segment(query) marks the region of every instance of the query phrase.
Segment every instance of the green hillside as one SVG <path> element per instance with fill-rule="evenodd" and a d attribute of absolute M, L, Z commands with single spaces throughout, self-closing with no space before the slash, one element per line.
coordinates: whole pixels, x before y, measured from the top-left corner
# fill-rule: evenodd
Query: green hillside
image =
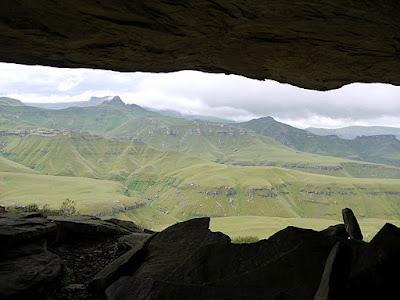
<path fill-rule="evenodd" d="M 155 172 L 151 177 L 149 173 L 137 174 L 129 179 L 127 184 L 130 190 L 142 193 L 149 199 L 151 207 L 179 219 L 209 215 L 214 216 L 255 215 L 289 217 L 303 217 L 326 218 L 339 217 L 340 207 L 352 207 L 359 210 L 361 217 L 371 217 L 395 219 L 400 218 L 400 180 L 393 179 L 389 180 L 349 178 L 344 178 L 311 174 L 302 172 L 272 167 L 243 167 L 214 164 L 207 164 L 179 170 L 159 177 Z"/>
<path fill-rule="evenodd" d="M 0 141 L 3 145 L 0 152 L 6 158 L 28 167 L 43 174 L 63 176 L 74 176 L 116 180 L 122 181 L 128 177 L 131 173 L 141 169 L 155 170 L 160 173 L 167 172 L 175 169 L 194 165 L 203 161 L 199 159 L 175 152 L 164 152 L 156 150 L 142 143 L 131 141 L 108 140 L 101 137 L 83 133 L 70 132 L 51 136 L 30 135 L 25 137 L 1 137 Z"/>
<path fill-rule="evenodd" d="M 79 177 L 70 177 L 50 176 L 33 174 L 13 173 L 0 172 L 0 204 L 6 206 L 13 206 L 33 204 L 34 203 L 42 206 L 47 204 L 53 209 L 58 209 L 66 198 L 74 200 L 78 211 L 85 214 L 111 214 L 127 208 L 141 207 L 141 198 L 134 196 L 127 196 L 126 188 L 121 184 L 116 182 L 103 180 L 97 180 Z"/>
<path fill-rule="evenodd" d="M 0 157 L 0 172 L 5 172 L 24 173 L 32 173 L 30 174 L 38 173 L 33 170 L 27 167 L 9 160 L 1 156 Z"/>
<path fill-rule="evenodd" d="M 220 231 L 228 235 L 233 239 L 240 237 L 250 236 L 254 236 L 260 239 L 264 239 L 269 237 L 278 231 L 290 226 L 294 226 L 302 228 L 308 228 L 316 230 L 322 230 L 328 227 L 343 222 L 339 219 L 335 220 L 329 219 L 301 218 L 285 218 L 273 217 L 251 216 L 237 216 L 233 217 L 211 218 L 210 227 L 212 231 Z M 380 219 L 359 219 L 359 222 L 365 241 L 370 241 L 383 226 L 387 221 Z M 400 220 L 390 220 L 390 223 L 400 226 Z M 162 225 L 157 228 L 163 227 Z"/>
<path fill-rule="evenodd" d="M 320 136 L 307 131 L 293 127 L 283 123 L 278 122 L 270 117 L 265 117 L 238 124 L 242 128 L 250 129 L 259 134 L 266 136 L 271 137 L 285 145 L 301 151 L 346 158 L 393 165 L 400 166 L 400 141 L 393 136 L 382 135 L 380 136 L 365 136 L 350 140 L 342 139 L 337 136 Z"/>
<path fill-rule="evenodd" d="M 285 168 L 262 166 L 236 166 L 212 162 L 175 151 L 160 151 L 141 143 L 132 141 L 110 140 L 89 134 L 72 132 L 50 136 L 2 137 L 2 152 L 4 156 L 2 168 L 9 168 L 10 164 L 17 166 L 23 165 L 42 174 L 58 175 L 58 177 L 48 176 L 54 180 L 61 178 L 85 177 L 114 180 L 126 198 L 133 195 L 143 203 L 156 224 L 165 219 L 181 220 L 197 216 L 206 216 L 262 215 L 266 216 L 330 218 L 337 215 L 341 207 L 350 206 L 361 210 L 361 216 L 396 219 L 399 215 L 400 180 L 392 179 L 367 179 L 326 176 L 296 171 Z M 13 185 L 17 191 L 17 186 L 27 180 L 26 186 L 41 186 L 37 182 L 39 174 L 32 177 L 23 177 Z M 144 214 L 135 209 L 122 212 L 135 218 L 136 213 Z M 86 210 L 93 202 L 93 195 L 87 194 Z M 79 190 L 74 184 L 70 188 L 73 193 Z M 42 188 L 43 198 L 47 197 L 46 188 Z M 21 188 L 21 196 L 29 190 Z M 64 195 L 66 188 L 57 194 Z M 110 192 L 110 204 L 114 199 Z M 5 198 L 9 204 L 13 198 Z M 103 179 L 93 182 L 104 183 Z M 281 159 L 286 159 L 283 152 Z M 52 189 L 50 182 L 47 189 Z"/>
<path fill-rule="evenodd" d="M 363 136 L 386 135 L 393 135 L 400 139 L 400 128 L 395 127 L 375 126 L 350 126 L 346 127 L 333 129 L 322 128 L 318 128 L 310 127 L 305 129 L 312 133 L 323 136 L 328 135 L 336 135 L 342 138 L 349 139 L 353 139 L 357 137 Z"/>
<path fill-rule="evenodd" d="M 58 110 L 52 109 L 46 109 L 28 106 L 5 105 L 0 107 L 0 129 L 34 129 L 38 128 L 79 130 L 90 131 L 94 133 L 103 134 L 111 130 L 120 126 L 131 119 L 137 117 L 141 117 L 149 115 L 158 114 L 147 111 L 136 105 L 126 105 L 121 101 L 110 101 L 97 106 L 87 107 L 72 107 Z"/>
<path fill-rule="evenodd" d="M 273 153 L 279 152 L 287 157 L 291 156 L 292 168 L 301 163 L 308 164 L 311 160 L 313 164 L 308 171 L 318 172 L 319 165 L 323 165 L 333 160 L 295 152 L 299 151 L 334 156 L 355 160 L 364 160 L 372 162 L 400 166 L 400 141 L 392 137 L 382 135 L 378 138 L 366 137 L 351 141 L 332 136 L 320 136 L 277 122 L 271 118 L 264 118 L 239 124 L 235 127 L 231 124 L 227 124 L 170 117 L 146 110 L 136 105 L 125 105 L 120 98 L 116 97 L 111 101 L 105 102 L 95 106 L 85 107 L 72 107 L 64 109 L 54 110 L 18 105 L 4 105 L 0 107 L 0 130 L 35 129 L 39 128 L 56 129 L 81 130 L 111 138 L 141 140 L 158 149 L 185 152 L 191 155 L 214 161 L 237 164 L 254 165 L 273 165 L 277 160 Z M 336 160 L 336 164 L 344 161 Z M 288 147 L 283 148 L 282 144 Z"/>
<path fill-rule="evenodd" d="M 125 140 L 107 139 L 86 133 L 72 132 L 65 132 L 50 136 L 32 135 L 21 137 L 12 136 L 0 137 L 0 154 L 11 160 L 43 174 L 66 176 L 76 176 L 123 181 L 133 172 L 143 168 L 155 169 L 161 174 L 177 168 L 192 167 L 197 164 L 203 164 L 211 161 L 231 165 L 254 166 L 277 166 L 292 169 L 296 169 L 312 173 L 349 177 L 400 178 L 400 168 L 358 162 L 332 157 L 300 152 L 284 146 L 268 137 L 256 136 L 246 133 L 235 136 L 214 134 L 200 135 L 187 138 L 185 145 L 191 148 L 178 148 L 173 151 L 167 150 L 157 150 L 137 140 Z M 171 144 L 167 149 L 175 149 Z M 157 135 L 158 141 L 163 140 Z"/>
<path fill-rule="evenodd" d="M 7 97 L 0 97 L 0 106 L 24 106 L 24 104 L 20 101 L 19 100 Z"/>
<path fill-rule="evenodd" d="M 352 207 L 361 218 L 400 219 L 400 168 L 396 166 L 400 160 L 399 141 L 390 136 L 364 137 L 350 141 L 331 136 L 323 137 L 266 118 L 239 124 L 228 124 L 171 117 L 148 111 L 136 105 L 125 105 L 118 97 L 94 106 L 50 110 L 5 102 L 0 107 L 0 205 L 49 204 L 56 209 L 66 197 L 75 200 L 81 212 L 125 218 L 151 226 L 155 224 L 171 224 L 177 221 L 199 216 L 225 217 L 256 216 L 290 218 L 338 219 L 342 207 Z"/>

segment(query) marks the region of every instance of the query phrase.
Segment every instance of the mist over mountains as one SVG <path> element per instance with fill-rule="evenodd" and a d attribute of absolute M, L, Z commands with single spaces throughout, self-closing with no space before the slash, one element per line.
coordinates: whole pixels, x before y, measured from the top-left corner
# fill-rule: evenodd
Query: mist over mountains
<path fill-rule="evenodd" d="M 119 96 L 114 96 L 96 97 L 92 96 L 88 101 L 70 102 L 45 103 L 31 103 L 27 102 L 25 103 L 26 105 L 36 107 L 48 109 L 63 109 L 71 107 L 88 107 L 100 105 L 107 102 L 115 101 L 119 101 L 123 102 Z"/>
<path fill-rule="evenodd" d="M 348 127 L 336 128 L 323 128 L 309 127 L 304 129 L 316 135 L 324 136 L 331 135 L 336 135 L 341 138 L 346 139 L 352 139 L 363 136 L 384 135 L 393 135 L 400 139 L 400 128 L 383 126 L 346 126 Z M 25 105 L 30 106 L 49 109 L 63 109 L 73 107 L 88 107 L 100 105 L 106 102 L 109 102 L 113 100 L 123 102 L 119 96 L 110 96 L 98 97 L 92 96 L 89 100 L 83 101 L 72 102 L 40 103 L 24 102 Z M 216 117 L 194 114 L 185 114 L 172 109 L 169 110 L 165 109 L 160 110 L 149 107 L 143 107 L 147 110 L 157 112 L 163 115 L 178 118 L 182 118 L 192 120 L 201 120 L 225 123 L 235 123 L 234 121 Z M 7 97 L 0 97 L 4 102 Z"/>

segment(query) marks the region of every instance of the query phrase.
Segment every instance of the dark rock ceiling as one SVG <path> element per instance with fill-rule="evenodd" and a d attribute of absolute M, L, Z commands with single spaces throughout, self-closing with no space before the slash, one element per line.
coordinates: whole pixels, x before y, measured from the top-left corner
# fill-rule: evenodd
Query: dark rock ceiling
<path fill-rule="evenodd" d="M 305 1 L 281 0 L 107 0 L 0 0 L 0 61 L 27 64 L 37 64 L 61 67 L 75 67 L 96 68 L 125 71 L 167 72 L 186 69 L 237 74 L 258 79 L 272 79 L 307 88 L 325 90 L 339 87 L 350 82 L 382 82 L 400 85 L 400 2 L 396 0 L 311 0 Z"/>

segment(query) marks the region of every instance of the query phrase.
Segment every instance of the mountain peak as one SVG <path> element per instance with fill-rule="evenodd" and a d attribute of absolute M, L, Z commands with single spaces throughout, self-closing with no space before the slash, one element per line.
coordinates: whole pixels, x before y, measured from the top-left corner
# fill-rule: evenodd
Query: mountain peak
<path fill-rule="evenodd" d="M 119 96 L 115 96 L 111 97 L 107 97 L 108 99 L 103 102 L 104 104 L 117 105 L 122 105 L 124 106 L 125 104 Z"/>
<path fill-rule="evenodd" d="M 258 120 L 263 121 L 274 121 L 276 120 L 272 117 L 270 116 L 266 116 L 264 117 L 258 118 Z"/>
<path fill-rule="evenodd" d="M 125 104 L 119 96 L 113 96 L 97 97 L 93 96 L 89 99 L 88 104 L 89 102 L 90 106 L 95 106 L 103 104 L 121 105 L 125 105 Z"/>
<path fill-rule="evenodd" d="M 19 100 L 7 97 L 0 97 L 0 105 L 15 106 L 24 106 L 24 104 Z"/>

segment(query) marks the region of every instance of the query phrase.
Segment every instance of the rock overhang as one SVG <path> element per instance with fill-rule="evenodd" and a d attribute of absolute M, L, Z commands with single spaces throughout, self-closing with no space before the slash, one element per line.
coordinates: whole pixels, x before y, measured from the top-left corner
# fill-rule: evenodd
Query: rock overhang
<path fill-rule="evenodd" d="M 57 67 L 105 69 L 126 72 L 142 71 L 149 72 L 169 72 L 188 69 L 209 72 L 236 74 L 256 79 L 271 79 L 310 89 L 325 90 L 332 89 L 354 82 L 380 82 L 400 85 L 400 3 L 394 0 L 362 1 L 339 0 L 334 2 L 325 0 L 295 1 L 270 1 L 218 0 L 210 1 L 144 0 L 138 1 L 116 0 L 59 1 L 45 0 L 3 0 L 0 5 L 0 61 L 27 64 L 37 64 Z"/>

